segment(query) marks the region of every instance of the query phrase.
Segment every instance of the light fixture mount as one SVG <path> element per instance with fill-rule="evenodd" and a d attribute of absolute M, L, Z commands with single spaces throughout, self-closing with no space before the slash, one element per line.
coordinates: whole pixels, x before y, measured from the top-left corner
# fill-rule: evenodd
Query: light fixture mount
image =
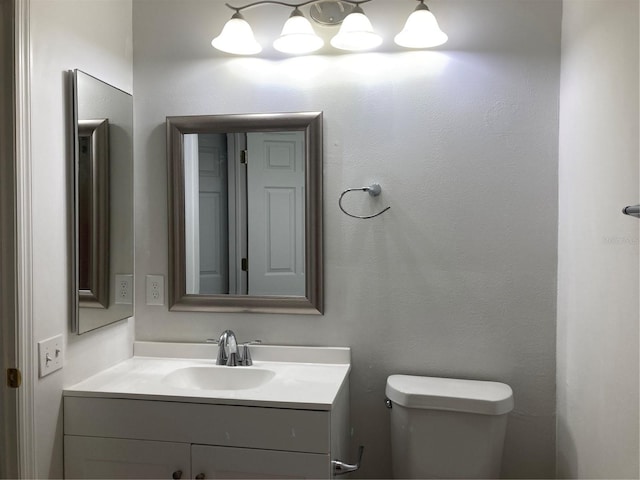
<path fill-rule="evenodd" d="M 280 36 L 272 43 L 275 49 L 284 53 L 298 55 L 308 54 L 319 50 L 324 44 L 324 40 L 316 34 L 310 22 L 301 11 L 301 7 L 310 6 L 309 17 L 318 24 L 331 27 L 341 25 L 338 32 L 329 43 L 336 49 L 354 52 L 370 50 L 377 47 L 383 43 L 383 38 L 376 32 L 361 6 L 373 0 L 297 0 L 295 4 L 280 0 L 258 0 L 238 7 L 225 3 L 234 13 L 219 35 L 212 40 L 212 46 L 223 52 L 240 55 L 252 55 L 262 52 L 262 47 L 255 38 L 251 27 L 241 14 L 244 10 L 263 5 L 277 5 L 293 9 L 283 28 Z M 414 11 L 408 18 L 402 31 L 394 37 L 395 43 L 401 47 L 417 49 L 429 48 L 445 43 L 448 38 L 423 0 L 417 0 L 418 4 Z"/>
<path fill-rule="evenodd" d="M 312 5 L 310 9 L 310 17 L 317 23 L 324 26 L 335 26 L 340 25 L 345 18 L 353 11 L 355 5 L 338 0 L 324 0 Z"/>

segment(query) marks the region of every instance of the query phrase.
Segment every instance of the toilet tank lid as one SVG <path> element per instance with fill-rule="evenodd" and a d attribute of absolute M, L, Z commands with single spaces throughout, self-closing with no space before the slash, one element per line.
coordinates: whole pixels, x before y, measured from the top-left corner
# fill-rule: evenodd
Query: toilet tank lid
<path fill-rule="evenodd" d="M 416 408 L 455 411 L 491 415 L 500 415 L 510 412 L 513 408 L 513 392 L 509 385 L 497 382 L 403 375 L 392 375 L 387 378 L 386 395 L 392 402 L 408 408 Z"/>

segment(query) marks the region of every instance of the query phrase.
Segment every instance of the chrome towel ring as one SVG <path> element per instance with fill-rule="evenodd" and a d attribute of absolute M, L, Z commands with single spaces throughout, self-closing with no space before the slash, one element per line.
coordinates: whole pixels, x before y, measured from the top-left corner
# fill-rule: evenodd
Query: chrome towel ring
<path fill-rule="evenodd" d="M 343 191 L 339 198 L 338 204 L 343 213 L 351 217 L 361 219 L 368 219 L 376 217 L 380 215 L 390 209 L 392 207 L 388 206 L 378 213 L 372 215 L 362 216 L 358 215 L 354 215 L 348 212 L 343 208 L 342 204 L 342 200 L 345 195 L 346 194 L 353 191 L 363 191 L 368 192 L 370 196 L 374 197 L 379 195 L 382 190 L 380 184 L 373 184 L 366 187 L 354 188 L 350 188 Z"/>
<path fill-rule="evenodd" d="M 640 218 L 640 205 L 637 205 L 633 206 L 628 206 L 624 208 L 623 208 L 622 212 L 627 215 L 634 216 L 638 218 Z"/>

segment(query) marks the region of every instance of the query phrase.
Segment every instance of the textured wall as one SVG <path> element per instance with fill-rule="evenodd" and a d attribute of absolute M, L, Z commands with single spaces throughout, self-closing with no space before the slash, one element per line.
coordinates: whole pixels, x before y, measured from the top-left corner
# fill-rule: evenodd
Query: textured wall
<path fill-rule="evenodd" d="M 388 413 L 383 403 L 386 377 L 393 372 L 505 381 L 514 388 L 516 407 L 510 419 L 504 464 L 505 476 L 535 478 L 554 475 L 558 105 L 561 2 L 556 0 L 435 0 L 429 4 L 452 39 L 440 52 L 391 52 L 351 55 L 322 55 L 300 58 L 232 58 L 216 53 L 209 43 L 232 13 L 220 2 L 200 0 L 134 0 L 134 52 L 136 195 L 136 339 L 201 341 L 232 327 L 242 339 L 259 338 L 273 344 L 344 345 L 352 347 L 351 406 L 354 445 L 366 444 L 362 477 L 388 477 L 390 473 Z M 164 122 L 167 115 L 297 111 L 324 110 L 325 264 L 326 314 L 320 317 L 235 314 L 177 313 L 144 304 L 144 277 L 148 274 L 167 274 L 166 160 Z M 343 188 L 366 185 L 375 180 L 383 186 L 383 194 L 373 203 L 366 195 L 352 200 L 352 209 L 391 205 L 391 211 L 371 221 L 354 220 L 340 213 L 336 202 Z M 365 7 L 373 23 L 390 39 L 416 4 L 410 0 L 376 0 Z M 246 12 L 260 40 L 276 35 L 289 12 L 269 8 Z"/>
<path fill-rule="evenodd" d="M 640 359 L 638 354 L 639 220 L 620 214 L 621 208 L 639 201 L 639 50 L 638 2 L 634 0 L 565 0 L 563 20 L 560 143 L 560 164 L 558 304 L 558 409 L 558 475 L 562 478 L 639 478 L 639 401 L 638 384 Z"/>
<path fill-rule="evenodd" d="M 66 346 L 64 369 L 38 380 L 35 386 L 37 473 L 40 478 L 62 478 L 62 388 L 132 355 L 133 321 L 122 322 L 79 337 L 68 333 L 70 324 L 68 283 L 67 168 L 69 157 L 66 141 L 68 135 L 65 72 L 70 69 L 79 68 L 126 91 L 132 90 L 132 54 L 131 41 L 132 9 L 131 0 L 31 0 L 31 27 L 32 73 L 31 90 L 33 202 L 34 267 L 34 342 L 59 334 L 64 334 Z"/>

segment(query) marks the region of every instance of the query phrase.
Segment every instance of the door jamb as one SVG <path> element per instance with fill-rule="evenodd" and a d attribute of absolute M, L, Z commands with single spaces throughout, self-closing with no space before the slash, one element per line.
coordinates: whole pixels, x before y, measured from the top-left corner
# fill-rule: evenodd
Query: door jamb
<path fill-rule="evenodd" d="M 17 365 L 22 373 L 22 385 L 17 390 L 17 435 L 18 473 L 20 478 L 37 478 L 36 457 L 35 400 L 35 384 L 37 380 L 36 364 L 34 354 L 33 329 L 33 252 L 31 118 L 30 24 L 31 0 L 13 0 L 15 11 L 14 55 L 15 75 L 15 201 L 16 221 L 15 225 L 16 303 L 16 331 Z"/>

